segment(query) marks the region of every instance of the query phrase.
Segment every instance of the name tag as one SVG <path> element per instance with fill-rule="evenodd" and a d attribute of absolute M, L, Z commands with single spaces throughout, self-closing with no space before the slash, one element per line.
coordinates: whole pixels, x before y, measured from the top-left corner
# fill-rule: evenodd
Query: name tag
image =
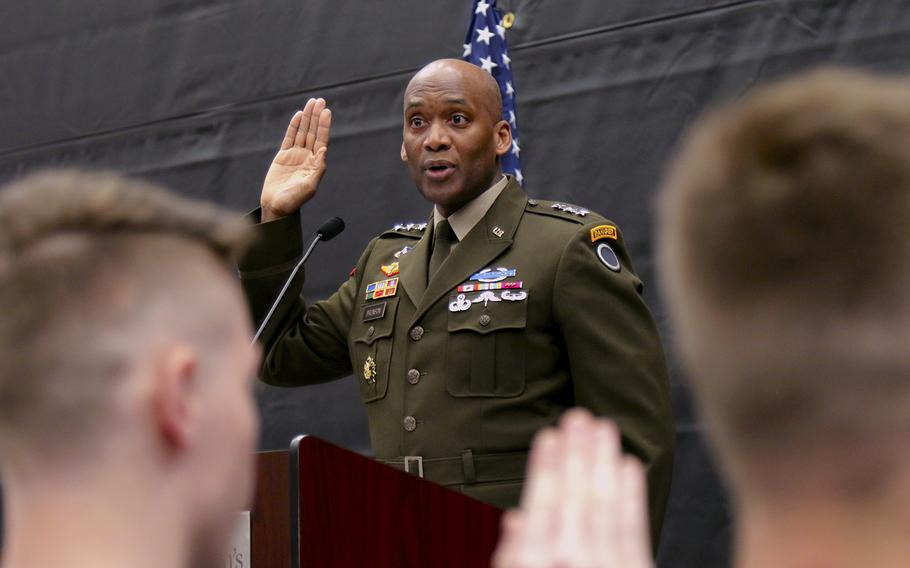
<path fill-rule="evenodd" d="M 363 311 L 363 322 L 367 322 L 383 318 L 386 312 L 387 302 L 381 302 L 364 306 Z"/>

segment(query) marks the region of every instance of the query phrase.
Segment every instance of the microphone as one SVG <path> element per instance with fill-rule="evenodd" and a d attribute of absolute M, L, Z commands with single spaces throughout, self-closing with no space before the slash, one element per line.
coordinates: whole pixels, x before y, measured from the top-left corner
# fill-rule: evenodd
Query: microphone
<path fill-rule="evenodd" d="M 342 232 L 346 228 L 343 220 L 338 217 L 333 217 L 324 223 L 317 231 L 317 237 L 321 237 L 321 240 L 326 241 L 330 240 Z"/>
<path fill-rule="evenodd" d="M 343 231 L 345 227 L 343 220 L 338 217 L 332 217 L 320 226 L 306 251 L 289 276 L 263 320 L 251 341 L 251 345 L 256 343 L 263 332 L 298 272 L 310 255 L 318 242 L 331 240 Z"/>

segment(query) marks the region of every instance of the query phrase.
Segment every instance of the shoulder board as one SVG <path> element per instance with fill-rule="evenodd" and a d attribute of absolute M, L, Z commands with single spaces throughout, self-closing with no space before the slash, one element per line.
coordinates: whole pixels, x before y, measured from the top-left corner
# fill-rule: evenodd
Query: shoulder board
<path fill-rule="evenodd" d="M 530 212 L 562 219 L 575 222 L 583 225 L 593 221 L 597 221 L 604 218 L 600 215 L 582 207 L 561 202 L 550 201 L 534 199 L 529 199 L 527 204 L 526 211 Z"/>
<path fill-rule="evenodd" d="M 408 236 L 414 238 L 420 238 L 427 227 L 426 221 L 421 223 L 400 223 L 382 233 L 381 236 Z"/>

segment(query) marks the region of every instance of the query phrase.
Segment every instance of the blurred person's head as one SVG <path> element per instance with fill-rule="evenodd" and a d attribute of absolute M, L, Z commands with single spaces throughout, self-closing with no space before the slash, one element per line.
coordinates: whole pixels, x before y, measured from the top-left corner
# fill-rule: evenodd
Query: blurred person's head
<path fill-rule="evenodd" d="M 252 485 L 252 459 L 259 425 L 251 392 L 259 355 L 249 343 L 251 332 L 245 303 L 231 270 L 230 258 L 246 243 L 247 229 L 237 216 L 170 194 L 150 184 L 113 175 L 70 172 L 35 174 L 0 191 L 0 464 L 9 518 L 5 549 L 7 560 L 25 561 L 29 529 L 52 531 L 55 523 L 34 518 L 51 499 L 56 522 L 62 522 L 83 497 L 83 527 L 69 526 L 70 531 L 92 530 L 92 522 L 103 523 L 104 513 L 123 516 L 122 523 L 149 532 L 136 538 L 154 544 L 158 532 L 174 530 L 182 545 L 180 563 L 209 566 L 224 546 L 236 512 L 247 507 Z M 46 532 L 37 537 L 54 541 Z"/>
<path fill-rule="evenodd" d="M 791 529 L 794 541 L 802 538 L 783 518 L 807 509 L 849 511 L 872 528 L 872 512 L 897 504 L 910 516 L 910 260 L 910 83 L 847 71 L 823 70 L 760 89 L 701 121 L 687 139 L 662 192 L 659 205 L 659 255 L 677 341 L 711 437 L 739 508 L 776 519 L 783 530 Z M 819 525 L 835 521 L 818 516 Z"/>

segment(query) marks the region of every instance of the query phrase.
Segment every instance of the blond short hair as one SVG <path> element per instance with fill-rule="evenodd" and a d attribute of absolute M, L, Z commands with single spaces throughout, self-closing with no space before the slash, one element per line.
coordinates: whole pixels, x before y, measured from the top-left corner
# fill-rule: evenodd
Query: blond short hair
<path fill-rule="evenodd" d="M 155 185 L 109 173 L 64 171 L 35 174 L 0 190 L 0 434 L 0 451 L 39 445 L 53 452 L 55 437 L 81 449 L 80 435 L 104 426 L 100 418 L 118 381 L 143 355 L 156 336 L 215 333 L 217 310 L 209 310 L 193 318 L 207 287 L 217 290 L 220 276 L 227 282 L 232 259 L 247 245 L 250 232 L 239 215 L 203 203 L 179 197 Z"/>
<path fill-rule="evenodd" d="M 727 469 L 781 488 L 800 476 L 793 473 L 826 469 L 836 487 L 850 493 L 880 487 L 883 473 L 910 438 L 910 239 L 906 233 L 910 224 L 910 82 L 829 68 L 765 87 L 702 120 L 690 133 L 661 193 L 658 224 L 661 268 L 681 351 Z"/>

